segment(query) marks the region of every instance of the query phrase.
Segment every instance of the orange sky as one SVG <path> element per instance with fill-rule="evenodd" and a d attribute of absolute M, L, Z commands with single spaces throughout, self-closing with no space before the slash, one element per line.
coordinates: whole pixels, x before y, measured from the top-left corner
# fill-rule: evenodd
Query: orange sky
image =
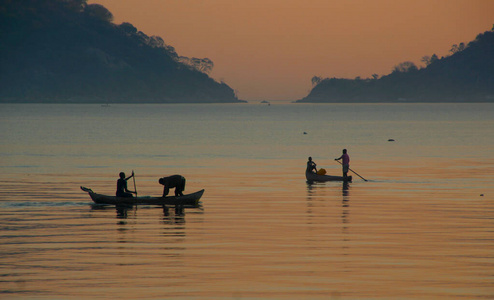
<path fill-rule="evenodd" d="M 447 55 L 451 45 L 473 40 L 478 34 L 491 29 L 494 23 L 494 0 L 91 0 L 87 2 L 102 4 L 113 13 L 115 23 L 129 22 L 148 35 L 156 35 L 162 37 L 165 43 L 174 47 L 180 56 L 210 58 L 215 64 L 211 77 L 228 83 L 236 91 L 239 98 L 253 102 L 263 100 L 295 100 L 306 96 L 311 88 L 310 80 L 313 76 L 353 78 L 357 76 L 368 77 L 375 73 L 381 75 L 389 74 L 394 66 L 401 62 L 409 60 L 419 65 L 421 57 L 435 53 L 439 56 Z"/>

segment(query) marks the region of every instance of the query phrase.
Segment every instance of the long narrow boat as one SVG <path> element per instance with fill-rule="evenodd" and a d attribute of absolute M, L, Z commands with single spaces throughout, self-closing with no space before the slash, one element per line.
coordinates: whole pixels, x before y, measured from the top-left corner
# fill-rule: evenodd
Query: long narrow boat
<path fill-rule="evenodd" d="M 332 181 L 352 181 L 352 176 L 345 177 L 341 176 L 323 175 L 319 175 L 315 173 L 310 172 L 306 172 L 306 177 L 307 181 L 323 182 Z"/>
<path fill-rule="evenodd" d="M 113 205 L 161 205 L 159 206 L 165 205 L 169 206 L 182 205 L 185 207 L 199 207 L 199 201 L 202 196 L 205 190 L 203 189 L 194 193 L 188 194 L 181 196 L 153 197 L 149 196 L 141 197 L 134 197 L 130 198 L 111 196 L 95 193 L 91 189 L 81 186 L 81 190 L 87 192 L 91 198 L 96 204 Z"/>

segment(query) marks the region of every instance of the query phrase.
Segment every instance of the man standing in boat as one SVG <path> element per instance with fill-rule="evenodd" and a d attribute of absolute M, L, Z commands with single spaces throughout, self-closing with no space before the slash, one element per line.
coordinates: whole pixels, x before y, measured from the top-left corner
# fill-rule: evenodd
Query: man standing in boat
<path fill-rule="evenodd" d="M 317 173 L 317 170 L 315 162 L 312 161 L 312 157 L 309 157 L 308 160 L 307 165 L 306 172 L 311 173 Z"/>
<path fill-rule="evenodd" d="M 163 185 L 164 185 L 163 197 L 167 196 L 170 188 L 175 188 L 175 196 L 183 196 L 183 191 L 185 190 L 185 186 L 186 180 L 183 176 L 179 175 L 171 175 L 173 176 L 164 177 L 159 179 L 159 183 Z"/>
<path fill-rule="evenodd" d="M 340 157 L 335 159 L 337 161 L 342 160 L 342 165 L 343 177 L 346 178 L 347 178 L 347 174 L 349 169 L 349 165 L 350 159 L 349 155 L 347 153 L 347 149 L 343 149 L 342 151 L 343 153 Z"/>
<path fill-rule="evenodd" d="M 128 198 L 133 197 L 132 194 L 133 193 L 137 193 L 134 191 L 129 191 L 127 187 L 127 180 L 133 177 L 134 176 L 134 172 L 132 172 L 132 173 L 129 177 L 125 178 L 125 174 L 124 172 L 120 172 L 119 177 L 120 177 L 117 181 L 117 185 L 116 196 L 119 197 L 124 197 Z"/>

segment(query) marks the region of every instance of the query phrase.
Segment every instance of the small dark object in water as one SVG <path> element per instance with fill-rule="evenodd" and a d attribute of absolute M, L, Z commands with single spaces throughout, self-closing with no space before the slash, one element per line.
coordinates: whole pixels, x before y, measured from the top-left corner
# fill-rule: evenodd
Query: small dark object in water
<path fill-rule="evenodd" d="M 304 135 L 308 134 L 306 133 L 308 132 L 303 132 Z"/>
<path fill-rule="evenodd" d="M 394 142 L 396 140 L 392 139 L 388 139 L 388 142 Z"/>
<path fill-rule="evenodd" d="M 481 197 L 485 196 L 483 195 L 485 194 L 480 194 Z"/>

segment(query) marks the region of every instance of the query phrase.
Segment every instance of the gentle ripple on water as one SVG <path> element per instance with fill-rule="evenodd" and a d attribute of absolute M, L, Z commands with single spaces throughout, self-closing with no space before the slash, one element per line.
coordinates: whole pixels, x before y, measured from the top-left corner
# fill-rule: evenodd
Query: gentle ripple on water
<path fill-rule="evenodd" d="M 473 121 L 456 134 L 469 136 L 463 146 L 453 136 L 437 144 L 422 145 L 410 141 L 379 145 L 370 138 L 360 143 L 352 142 L 352 167 L 370 181 L 365 182 L 357 177 L 348 186 L 338 182 L 307 184 L 303 174 L 306 157 L 312 154 L 319 165 L 334 173 L 340 170 L 326 152 L 336 138 L 323 142 L 319 137 L 330 133 L 316 131 L 315 123 L 300 122 L 288 128 L 310 128 L 307 138 L 314 147 L 309 150 L 289 133 L 267 121 L 269 113 L 253 122 L 234 106 L 217 106 L 214 110 L 230 112 L 224 129 L 212 120 L 214 145 L 186 141 L 184 147 L 172 136 L 173 145 L 146 142 L 160 132 L 142 132 L 140 147 L 121 149 L 122 141 L 107 134 L 108 143 L 101 141 L 99 133 L 91 131 L 88 136 L 97 140 L 93 145 L 78 145 L 81 132 L 71 125 L 86 114 L 83 110 L 97 110 L 94 106 L 57 108 L 57 114 L 32 120 L 34 125 L 24 119 L 1 124 L 18 133 L 15 138 L 8 133 L 2 133 L 11 144 L 1 141 L 0 204 L 0 298 L 45 299 L 117 298 L 174 299 L 486 299 L 494 298 L 494 199 L 492 142 L 489 138 L 475 144 L 470 135 L 475 125 Z M 115 178 L 121 168 L 128 172 L 135 167 L 138 193 L 154 195 L 162 192 L 156 179 L 170 172 L 182 173 L 187 179 L 186 193 L 206 188 L 201 208 L 186 210 L 185 216 L 165 215 L 162 208 L 147 206 L 128 209 L 93 206 L 88 195 L 79 189 L 82 184 L 104 194 L 114 193 Z M 72 132 L 40 136 L 45 139 L 37 149 L 30 146 L 35 137 L 21 135 L 39 127 L 56 130 L 50 120 L 62 112 L 72 117 L 58 119 Z M 287 126 L 286 118 L 322 110 L 321 117 L 333 111 L 325 106 L 288 107 L 271 117 Z M 436 115 L 431 115 L 425 126 L 417 119 L 417 129 L 436 128 L 430 132 L 409 134 L 430 141 L 430 136 L 439 132 L 453 132 L 449 124 L 431 122 Z M 166 109 L 143 109 L 153 122 L 168 110 L 172 110 L 163 123 L 184 107 Z M 241 125 L 272 129 L 280 136 L 254 135 Z M 210 131 L 193 122 L 182 134 L 199 136 Z M 476 133 L 479 137 L 493 129 L 492 117 L 478 121 L 487 126 Z M 100 117 L 91 116 L 91 127 L 98 127 L 98 122 L 108 125 L 103 117 L 110 112 L 97 111 Z M 362 128 L 355 117 L 346 135 L 358 134 Z M 251 141 L 240 146 L 236 145 L 238 129 Z M 406 138 L 408 132 L 404 127 L 395 133 Z M 397 115 L 391 121 L 399 128 L 402 124 Z M 375 106 L 365 108 L 380 118 Z M 460 118 L 464 123 L 471 119 L 468 112 Z M 364 127 L 378 121 L 363 119 Z M 125 123 L 114 114 L 111 122 Z M 265 113 L 256 107 L 248 106 L 247 110 Z M 411 106 L 412 111 L 423 111 L 421 106 Z M 400 117 L 415 119 L 405 112 Z M 124 117 L 136 126 L 129 114 Z M 346 107 L 332 106 L 337 111 Z M 31 114 L 22 109 L 18 114 Z"/>

